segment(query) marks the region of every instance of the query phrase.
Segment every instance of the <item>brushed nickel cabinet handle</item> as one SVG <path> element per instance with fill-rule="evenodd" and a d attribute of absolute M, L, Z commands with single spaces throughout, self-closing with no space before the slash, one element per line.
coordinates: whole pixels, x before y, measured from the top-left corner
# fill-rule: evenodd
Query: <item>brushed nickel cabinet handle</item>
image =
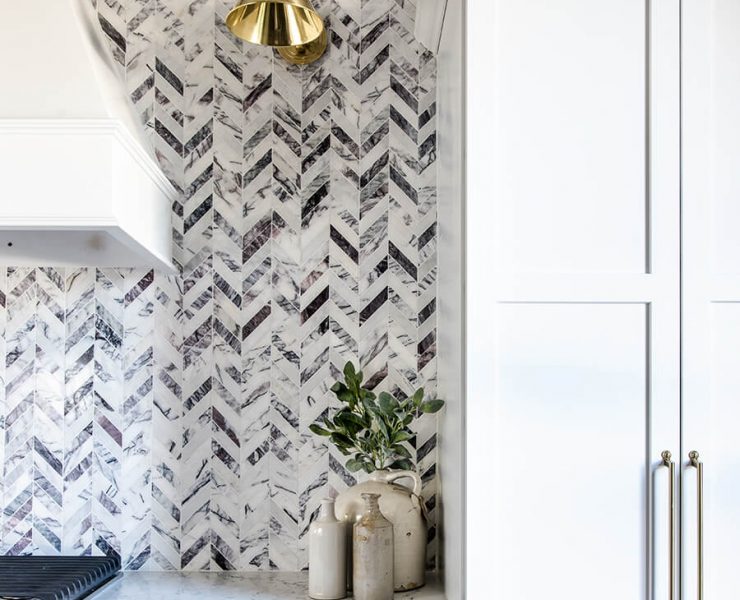
<path fill-rule="evenodd" d="M 669 495 L 669 542 L 668 546 L 669 550 L 669 575 L 670 579 L 669 586 L 669 599 L 674 600 L 675 596 L 675 558 L 676 554 L 675 541 L 675 464 L 672 460 L 672 455 L 670 451 L 666 450 L 661 454 L 663 465 L 669 468 Z"/>
<path fill-rule="evenodd" d="M 703 553 L 703 535 L 704 531 L 703 514 L 703 464 L 699 459 L 699 453 L 696 451 L 690 451 L 689 456 L 690 466 L 697 468 L 697 600 L 703 600 L 703 568 L 704 564 Z"/>

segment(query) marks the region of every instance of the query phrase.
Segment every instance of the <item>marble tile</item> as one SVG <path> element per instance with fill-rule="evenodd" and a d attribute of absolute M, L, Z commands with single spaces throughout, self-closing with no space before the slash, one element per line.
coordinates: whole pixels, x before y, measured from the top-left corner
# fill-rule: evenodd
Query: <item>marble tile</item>
<path fill-rule="evenodd" d="M 116 554 L 127 570 L 299 570 L 307 566 L 306 532 L 322 498 L 357 482 L 344 466 L 345 457 L 309 432 L 336 401 L 329 389 L 347 360 L 360 361 L 371 386 L 406 395 L 422 384 L 433 395 L 436 381 L 436 65 L 413 38 L 414 3 L 397 0 L 314 0 L 330 32 L 326 55 L 305 68 L 287 64 L 271 49 L 239 42 L 224 26 L 232 0 L 106 0 L 95 3 L 119 73 L 163 171 L 181 193 L 172 206 L 172 241 L 178 276 L 126 268 L 0 267 L 0 553 Z M 409 449 L 417 460 L 430 517 L 429 563 L 436 557 L 436 417 L 425 416 Z"/>

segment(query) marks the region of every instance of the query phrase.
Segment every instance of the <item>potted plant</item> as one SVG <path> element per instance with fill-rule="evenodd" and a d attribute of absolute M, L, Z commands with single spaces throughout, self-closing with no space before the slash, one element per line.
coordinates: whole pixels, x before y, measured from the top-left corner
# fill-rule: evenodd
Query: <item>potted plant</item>
<path fill-rule="evenodd" d="M 342 405 L 320 423 L 311 424 L 310 428 L 313 433 L 327 438 L 347 458 L 346 467 L 353 472 L 363 471 L 369 475 L 369 479 L 340 493 L 336 500 L 336 517 L 352 524 L 361 516 L 363 509 L 362 493 L 380 493 L 380 510 L 394 527 L 394 587 L 396 591 L 413 589 L 424 585 L 427 529 L 421 494 L 422 483 L 407 444 L 414 436 L 410 426 L 421 414 L 438 412 L 445 402 L 438 399 L 425 399 L 423 387 L 407 398 L 397 398 L 386 392 L 375 393 L 363 385 L 363 374 L 349 361 L 344 368 L 344 381 L 335 383 L 331 389 Z M 401 479 L 412 479 L 412 489 L 394 483 Z"/>

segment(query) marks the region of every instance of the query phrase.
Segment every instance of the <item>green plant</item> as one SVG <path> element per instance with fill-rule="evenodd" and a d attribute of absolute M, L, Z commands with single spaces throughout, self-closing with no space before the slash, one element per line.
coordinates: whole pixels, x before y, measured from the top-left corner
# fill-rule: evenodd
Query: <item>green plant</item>
<path fill-rule="evenodd" d="M 423 413 L 437 413 L 445 403 L 440 399 L 424 400 L 424 391 L 421 387 L 410 398 L 398 399 L 386 392 L 375 393 L 363 386 L 363 374 L 349 361 L 344 368 L 344 382 L 336 382 L 331 389 L 343 406 L 336 411 L 331 418 L 325 418 L 322 426 L 315 423 L 310 426 L 311 432 L 326 437 L 346 456 L 351 456 L 346 465 L 351 472 L 363 470 L 368 473 L 383 469 L 413 469 L 414 465 L 407 444 L 414 435 L 410 428 L 411 423 Z"/>

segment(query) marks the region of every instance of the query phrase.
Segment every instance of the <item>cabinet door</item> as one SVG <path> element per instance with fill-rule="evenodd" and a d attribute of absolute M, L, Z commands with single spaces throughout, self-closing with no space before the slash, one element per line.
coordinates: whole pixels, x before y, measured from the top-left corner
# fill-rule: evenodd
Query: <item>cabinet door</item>
<path fill-rule="evenodd" d="M 467 438 L 468 598 L 502 600 L 633 600 L 668 597 L 668 527 L 658 527 L 661 539 L 652 544 L 653 477 L 665 474 L 659 458 L 665 448 L 679 455 L 679 0 L 493 0 L 468 2 L 467 203 Z M 660 496 L 660 526 L 668 521 L 667 493 Z"/>
<path fill-rule="evenodd" d="M 683 339 L 683 421 L 682 468 L 683 528 L 683 599 L 698 599 L 697 470 L 687 465 L 688 451 L 697 450 L 704 465 L 704 599 L 737 598 L 740 594 L 740 442 L 740 256 L 740 3 L 736 0 L 684 0 L 682 21 L 683 153 L 682 169 Z"/>

